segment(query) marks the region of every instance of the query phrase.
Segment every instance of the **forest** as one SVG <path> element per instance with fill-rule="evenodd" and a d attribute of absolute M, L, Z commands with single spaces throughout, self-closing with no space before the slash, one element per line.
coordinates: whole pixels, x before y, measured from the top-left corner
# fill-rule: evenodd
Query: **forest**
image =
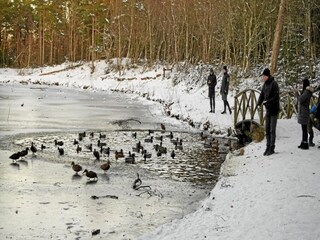
<path fill-rule="evenodd" d="M 191 64 L 196 64 L 200 62 L 212 64 L 227 64 L 235 66 L 245 72 L 255 65 L 270 63 L 272 48 L 279 12 L 280 0 L 162 0 L 0 0 L 0 24 L 1 28 L 0 49 L 0 67 L 14 67 L 21 68 L 60 64 L 66 61 L 74 62 L 116 58 L 129 58 L 136 63 L 142 61 L 152 64 L 159 62 L 173 64 L 180 62 Z M 320 56 L 320 0 L 286 0 L 286 6 L 278 58 L 278 64 L 287 70 L 298 71 L 301 65 L 312 67 L 316 64 Z"/>

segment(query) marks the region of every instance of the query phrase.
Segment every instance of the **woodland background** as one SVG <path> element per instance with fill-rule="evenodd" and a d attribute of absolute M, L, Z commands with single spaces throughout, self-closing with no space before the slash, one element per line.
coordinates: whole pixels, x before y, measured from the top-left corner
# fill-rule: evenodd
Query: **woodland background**
<path fill-rule="evenodd" d="M 283 71 L 291 72 L 293 76 L 297 74 L 305 67 L 311 76 L 320 56 L 320 0 L 212 0 L 52 0 L 0 0 L 0 67 L 16 67 L 21 68 L 60 64 L 66 61 L 74 62 L 83 61 L 94 61 L 99 59 L 128 58 L 134 63 L 144 62 L 151 65 L 158 62 L 170 64 L 182 63 L 194 65 L 199 63 L 214 64 L 226 64 L 235 66 L 244 73 L 248 72 L 251 67 L 261 64 L 266 65 L 270 63 L 272 49 L 278 18 L 280 2 L 286 2 L 286 10 L 284 18 L 280 19 L 283 25 L 279 50 L 278 65 Z"/>

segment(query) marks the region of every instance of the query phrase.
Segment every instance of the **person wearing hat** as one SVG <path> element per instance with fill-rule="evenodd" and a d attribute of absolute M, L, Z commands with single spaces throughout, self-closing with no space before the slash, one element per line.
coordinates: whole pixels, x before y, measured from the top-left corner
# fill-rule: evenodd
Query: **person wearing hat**
<path fill-rule="evenodd" d="M 276 128 L 278 115 L 280 107 L 279 87 L 273 76 L 271 76 L 269 68 L 265 68 L 262 75 L 262 79 L 264 83 L 257 103 L 258 106 L 264 105 L 266 109 L 265 120 L 266 147 L 266 149 L 263 155 L 266 156 L 274 154 L 275 147 L 276 133 Z"/>
<path fill-rule="evenodd" d="M 207 80 L 207 84 L 209 88 L 208 94 L 210 101 L 210 112 L 215 112 L 215 87 L 217 83 L 216 77 L 212 68 L 210 69 L 210 73 Z"/>
<path fill-rule="evenodd" d="M 308 126 L 310 115 L 310 111 L 309 107 L 312 94 L 314 90 L 310 85 L 309 79 L 305 78 L 302 82 L 303 86 L 301 95 L 299 96 L 298 97 L 298 123 L 301 124 L 302 132 L 302 139 L 301 143 L 298 147 L 298 148 L 303 149 L 309 149 L 308 138 Z"/>
<path fill-rule="evenodd" d="M 222 97 L 222 99 L 224 103 L 224 111 L 220 113 L 223 114 L 227 113 L 226 112 L 226 108 L 227 106 L 231 115 L 232 113 L 232 112 L 229 104 L 227 98 L 229 87 L 229 83 L 230 77 L 228 73 L 227 67 L 225 65 L 223 68 L 223 74 L 221 86 L 220 92 Z"/>

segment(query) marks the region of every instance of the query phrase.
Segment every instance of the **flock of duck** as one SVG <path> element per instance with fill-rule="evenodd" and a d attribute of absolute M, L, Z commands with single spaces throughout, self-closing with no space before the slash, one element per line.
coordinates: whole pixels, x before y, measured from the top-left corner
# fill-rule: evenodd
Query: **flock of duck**
<path fill-rule="evenodd" d="M 169 138 L 174 147 L 174 149 L 170 151 L 170 156 L 173 160 L 176 156 L 176 150 L 183 150 L 183 139 L 175 138 L 172 132 L 165 135 L 165 126 L 161 123 L 161 135 L 155 135 L 153 130 L 148 130 L 148 137 L 144 139 L 142 144 L 141 140 L 137 141 L 127 154 L 124 153 L 123 149 L 117 150 L 111 150 L 106 141 L 106 134 L 99 133 L 97 142 L 93 144 L 92 140 L 94 137 L 95 133 L 91 132 L 88 134 L 85 132 L 78 133 L 78 138 L 73 140 L 72 144 L 76 147 L 75 152 L 80 153 L 83 148 L 92 153 L 94 158 L 99 161 L 101 160 L 102 156 L 107 156 L 107 159 L 101 163 L 100 168 L 106 173 L 110 169 L 111 163 L 109 159 L 111 152 L 114 152 L 114 157 L 116 160 L 120 159 L 124 159 L 124 162 L 134 164 L 138 153 L 143 158 L 145 162 L 152 157 L 152 153 L 147 151 L 143 144 L 154 144 L 153 147 L 155 151 L 155 155 L 159 157 L 164 154 L 169 154 L 168 148 L 163 145 L 164 138 Z M 38 150 L 33 141 L 31 142 L 31 146 L 12 154 L 9 158 L 16 164 L 18 160 L 23 160 L 27 155 L 30 150 L 34 156 Z M 63 141 L 55 139 L 53 143 L 59 155 L 65 155 L 63 146 L 66 146 Z M 81 173 L 87 176 L 89 180 L 97 181 L 98 177 L 97 173 L 88 169 L 84 169 L 85 170 Z M 71 166 L 76 176 L 83 170 L 82 166 L 72 161 Z M 84 138 L 88 138 L 87 134 L 92 142 L 88 145 L 81 144 Z M 40 151 L 43 151 L 48 147 L 41 143 Z M 137 140 L 137 132 L 132 132 L 132 138 Z"/>

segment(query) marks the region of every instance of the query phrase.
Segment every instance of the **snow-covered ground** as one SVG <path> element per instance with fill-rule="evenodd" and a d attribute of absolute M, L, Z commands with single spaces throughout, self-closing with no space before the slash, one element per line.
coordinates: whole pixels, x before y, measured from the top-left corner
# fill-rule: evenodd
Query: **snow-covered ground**
<path fill-rule="evenodd" d="M 220 179 L 208 198 L 203 200 L 199 209 L 195 212 L 158 228 L 155 232 L 141 237 L 141 239 L 277 239 L 320 239 L 320 172 L 319 143 L 320 139 L 319 132 L 315 129 L 315 140 L 316 146 L 307 150 L 298 149 L 301 137 L 301 130 L 295 118 L 288 120 L 279 120 L 277 129 L 276 154 L 266 157 L 262 155 L 265 147 L 265 141 L 258 143 L 252 143 L 246 147 L 243 156 L 236 156 L 231 152 L 222 166 Z M 196 128 L 202 129 L 202 125 L 208 120 L 215 132 L 224 131 L 228 128 L 233 126 L 233 115 L 221 114 L 223 107 L 219 92 L 222 74 L 219 68 L 215 68 L 218 81 L 216 99 L 216 113 L 209 113 L 209 103 L 206 82 L 209 67 L 199 67 L 187 72 L 178 71 L 166 72 L 163 78 L 163 66 L 159 66 L 149 70 L 140 67 L 130 68 L 120 73 L 113 71 L 113 66 L 102 61 L 96 62 L 94 74 L 90 74 L 90 68 L 88 64 L 64 71 L 59 71 L 69 66 L 68 64 L 52 67 L 19 70 L 9 69 L 0 69 L 0 83 L 47 84 L 56 84 L 83 89 L 87 91 L 94 91 L 98 90 L 113 91 L 117 90 L 130 94 L 133 98 L 138 97 L 156 101 L 167 109 L 163 111 L 163 122 L 170 122 L 174 119 L 166 115 L 166 111 L 186 122 L 193 122 Z M 244 80 L 249 87 L 257 86 L 258 78 Z M 234 106 L 232 92 L 229 96 L 230 105 Z"/>

